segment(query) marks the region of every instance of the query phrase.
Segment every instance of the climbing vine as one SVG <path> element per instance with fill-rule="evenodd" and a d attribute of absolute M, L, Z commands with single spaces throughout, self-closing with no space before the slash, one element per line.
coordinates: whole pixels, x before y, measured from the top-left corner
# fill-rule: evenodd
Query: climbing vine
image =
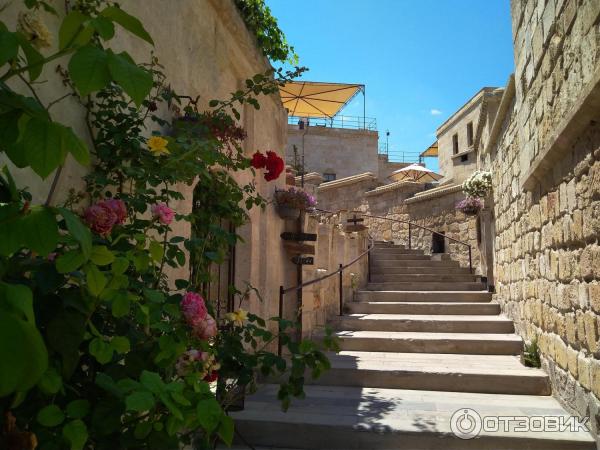
<path fill-rule="evenodd" d="M 322 348 L 311 341 L 294 342 L 286 332 L 295 324 L 278 318 L 265 320 L 238 307 L 254 288 L 235 291 L 237 308 L 220 317 L 211 298 L 202 297 L 201 284 L 210 279 L 209 264 L 221 261 L 226 247 L 239 239 L 233 232 L 220 229 L 220 219 L 242 224 L 247 220 L 247 209 L 265 205 L 253 182 L 239 186 L 230 174 L 253 168 L 241 148 L 244 132 L 237 124 L 239 104 L 249 103 L 258 109 L 258 96 L 274 93 L 279 85 L 299 72 L 269 71 L 246 81 L 247 89 L 236 92 L 227 100 L 213 100 L 206 109 L 168 89 L 159 61 L 153 56 L 148 64 L 139 64 L 126 52 L 115 53 L 108 45 L 118 28 L 152 44 L 153 40 L 140 21 L 115 4 L 98 1 L 74 2 L 54 35 L 44 25 L 39 12 L 57 13 L 44 1 L 26 0 L 15 30 L 0 22 L 0 151 L 18 167 L 29 167 L 42 179 L 58 175 L 68 153 L 89 169 L 85 192 L 72 191 L 63 204 L 52 203 L 52 187 L 45 203 L 37 206 L 6 165 L 0 171 L 0 405 L 3 423 L 0 447 L 11 449 L 113 448 L 170 449 L 193 442 L 196 448 L 214 448 L 219 441 L 231 444 L 234 430 L 228 411 L 238 396 L 253 389 L 258 374 L 283 377 L 279 396 L 286 408 L 292 397 L 302 395 L 306 368 L 317 377 L 329 364 L 321 350 L 336 347 L 329 335 Z M 84 107 L 91 147 L 70 127 L 53 119 L 52 106 L 72 96 Z M 55 67 L 71 91 L 45 104 L 38 95 L 36 82 L 45 67 L 66 55 L 66 67 Z M 206 202 L 201 211 L 186 213 L 176 210 L 176 202 L 183 199 L 179 186 L 195 184 L 201 192 L 219 192 L 220 203 Z M 165 271 L 186 266 L 190 254 L 196 271 L 193 277 L 169 280 Z M 268 351 L 279 338 L 289 355 L 286 359 Z M 191 222 L 195 231 L 192 237 L 175 232 L 181 222 Z M 46 55 L 50 41 L 58 37 L 58 51 Z M 27 89 L 27 96 L 11 87 L 16 79 Z M 157 110 L 171 110 L 172 120 L 158 115 Z"/>

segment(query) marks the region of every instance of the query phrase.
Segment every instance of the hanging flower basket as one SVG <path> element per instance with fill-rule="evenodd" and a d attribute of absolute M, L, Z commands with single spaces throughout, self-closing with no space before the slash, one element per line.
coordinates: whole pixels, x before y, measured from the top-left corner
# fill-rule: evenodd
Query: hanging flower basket
<path fill-rule="evenodd" d="M 474 216 L 478 215 L 480 211 L 483 207 L 483 202 L 481 199 L 474 197 L 468 197 L 456 204 L 456 209 L 462 212 L 468 216 Z"/>
<path fill-rule="evenodd" d="M 314 209 L 316 205 L 316 201 L 314 197 L 302 190 L 291 187 L 284 190 L 276 190 L 274 196 L 276 210 L 282 219 L 296 219 L 300 216 L 300 212 Z"/>

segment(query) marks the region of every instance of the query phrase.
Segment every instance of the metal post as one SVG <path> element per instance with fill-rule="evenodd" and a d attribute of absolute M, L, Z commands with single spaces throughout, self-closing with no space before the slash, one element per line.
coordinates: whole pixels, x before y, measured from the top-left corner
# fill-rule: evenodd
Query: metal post
<path fill-rule="evenodd" d="M 367 262 L 368 266 L 367 279 L 368 282 L 371 282 L 371 265 L 370 248 L 367 254 Z"/>
<path fill-rule="evenodd" d="M 339 315 L 342 316 L 343 314 L 343 265 L 339 263 Z"/>
<path fill-rule="evenodd" d="M 366 129 L 366 89 L 364 85 L 362 89 L 363 91 L 363 129 Z"/>
<path fill-rule="evenodd" d="M 279 304 L 278 308 L 279 308 L 278 314 L 280 320 L 284 318 L 282 317 L 283 313 L 283 306 L 284 290 L 283 286 L 280 285 L 279 294 Z M 278 331 L 278 356 L 282 356 L 282 340 L 281 336 L 282 332 L 282 328 L 281 321 L 278 326 L 279 326 Z"/>
<path fill-rule="evenodd" d="M 412 248 L 411 245 L 412 229 L 411 222 L 409 222 L 408 227 L 408 248 L 410 249 Z"/>
<path fill-rule="evenodd" d="M 468 248 L 469 252 L 469 266 L 471 274 L 473 272 L 472 261 L 472 253 L 470 244 Z"/>

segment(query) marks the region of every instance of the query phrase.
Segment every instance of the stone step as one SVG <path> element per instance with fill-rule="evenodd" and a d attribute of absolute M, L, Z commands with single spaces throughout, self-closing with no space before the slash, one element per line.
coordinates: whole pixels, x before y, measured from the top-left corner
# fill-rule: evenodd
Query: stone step
<path fill-rule="evenodd" d="M 556 400 L 548 396 L 514 395 L 502 395 L 353 387 L 305 386 L 306 399 L 293 399 L 289 411 L 283 412 L 277 399 L 278 385 L 265 385 L 255 394 L 247 398 L 245 410 L 233 413 L 237 432 L 259 450 L 291 449 L 316 450 L 427 450 L 432 449 L 461 450 L 592 450 L 596 448 L 593 438 L 589 434 L 581 432 L 520 432 L 513 429 L 506 432 L 481 431 L 477 439 L 465 440 L 457 438 L 452 432 L 451 419 L 457 410 L 470 408 L 482 416 L 569 416 Z M 239 444 L 239 450 L 249 448 Z"/>
<path fill-rule="evenodd" d="M 428 282 L 476 282 L 480 281 L 480 276 L 468 273 L 464 274 L 427 274 L 417 273 L 407 274 L 371 273 L 371 282 L 377 283 L 386 282 L 410 282 L 410 281 L 427 283 Z"/>
<path fill-rule="evenodd" d="M 498 315 L 420 315 L 398 314 L 349 314 L 331 320 L 332 327 L 337 330 L 378 331 L 419 332 L 484 333 L 512 333 L 514 330 L 513 321 Z"/>
<path fill-rule="evenodd" d="M 428 259 L 410 260 L 376 260 L 371 257 L 371 269 L 380 268 L 384 269 L 391 268 L 399 268 L 406 267 L 417 268 L 440 267 L 460 267 L 457 261 L 449 260 L 432 260 Z"/>
<path fill-rule="evenodd" d="M 386 291 L 378 291 L 360 290 L 355 293 L 355 300 L 359 302 L 367 301 L 368 302 L 474 302 L 490 302 L 492 298 L 492 294 L 486 291 L 396 291 L 392 290 Z"/>
<path fill-rule="evenodd" d="M 418 282 L 408 281 L 410 282 L 372 282 L 367 284 L 367 289 L 371 290 L 380 291 L 398 290 L 401 291 L 420 291 L 424 290 L 441 291 L 449 291 L 453 290 L 464 291 L 484 291 L 484 285 L 479 282 L 432 282 L 428 281 Z"/>
<path fill-rule="evenodd" d="M 493 303 L 453 302 L 349 302 L 344 305 L 349 313 L 358 314 L 394 314 L 457 315 L 493 315 L 501 313 L 499 304 Z"/>
<path fill-rule="evenodd" d="M 455 274 L 469 274 L 471 273 L 468 268 L 459 267 L 457 264 L 456 266 L 434 266 L 416 267 L 412 266 L 398 267 L 371 267 L 371 275 L 382 274 Z"/>
<path fill-rule="evenodd" d="M 515 334 L 473 333 L 442 333 L 408 332 L 358 331 L 339 331 L 334 333 L 339 339 L 340 349 L 348 351 L 366 351 L 416 353 L 439 353 L 462 354 L 498 355 L 519 355 L 523 348 L 523 343 L 521 338 Z"/>
<path fill-rule="evenodd" d="M 372 251 L 372 255 L 386 255 L 409 254 L 424 254 L 424 251 L 421 249 L 416 249 L 394 248 L 374 248 Z"/>
<path fill-rule="evenodd" d="M 418 254 L 398 253 L 384 254 L 376 253 L 371 256 L 372 261 L 394 261 L 417 260 L 431 260 L 430 255 Z"/>
<path fill-rule="evenodd" d="M 331 353 L 327 354 L 332 367 L 316 380 L 308 381 L 312 384 L 346 386 L 373 387 L 399 389 L 434 390 L 454 392 L 472 392 L 506 394 L 549 395 L 550 389 L 547 376 L 541 369 L 529 368 L 522 365 L 518 356 L 508 355 L 433 354 L 427 353 L 399 353 L 352 351 L 342 351 L 337 354 Z"/>

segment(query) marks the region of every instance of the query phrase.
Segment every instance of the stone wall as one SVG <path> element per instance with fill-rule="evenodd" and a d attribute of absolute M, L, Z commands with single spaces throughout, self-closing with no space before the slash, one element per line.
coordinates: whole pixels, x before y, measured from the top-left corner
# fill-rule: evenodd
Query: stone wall
<path fill-rule="evenodd" d="M 366 232 L 344 232 L 347 214 L 342 212 L 337 214 L 319 213 L 305 215 L 303 228 L 306 233 L 313 233 L 317 235 L 317 241 L 307 243 L 315 246 L 314 256 L 314 264 L 301 266 L 302 282 L 307 282 L 330 274 L 338 270 L 340 264 L 346 264 L 352 261 L 368 248 L 369 242 Z M 329 320 L 340 314 L 339 275 L 335 274 L 324 280 L 306 287 L 302 289 L 302 333 L 304 337 L 309 338 L 314 335 L 320 333 Z M 354 292 L 358 289 L 365 286 L 367 275 L 367 259 L 365 255 L 343 272 L 342 278 L 343 304 L 352 300 Z M 284 318 L 291 319 L 297 314 L 298 295 L 297 291 L 292 291 L 284 295 Z M 286 289 L 300 284 L 297 279 L 289 284 L 283 285 Z M 290 259 L 293 255 L 293 251 L 286 256 Z"/>
<path fill-rule="evenodd" d="M 464 198 L 460 187 L 440 188 L 422 192 L 423 184 L 403 182 L 381 187 L 367 193 L 360 210 L 366 214 L 387 218 L 367 218 L 365 223 L 369 225 L 370 234 L 377 240 L 391 240 L 408 246 L 408 225 L 387 220 L 391 219 L 411 222 L 471 245 L 472 251 L 472 263 L 475 273 L 480 273 L 481 266 L 477 234 L 477 218 L 468 217 L 455 209 L 455 204 Z M 445 253 L 465 267 L 469 267 L 469 252 L 467 246 L 445 239 Z M 413 226 L 411 232 L 411 246 L 431 254 L 432 232 Z"/>
<path fill-rule="evenodd" d="M 494 171 L 495 269 L 497 293 L 495 299 L 515 322 L 519 333 L 527 339 L 537 338 L 541 349 L 543 364 L 550 376 L 554 394 L 572 411 L 591 418 L 590 423 L 598 434 L 600 415 L 600 343 L 600 124 L 600 4 L 598 0 L 558 0 L 538 1 L 512 0 L 511 4 L 516 68 L 514 98 L 502 102 L 510 105 L 505 116 L 499 116 L 497 141 L 491 143 L 482 160 L 485 167 Z"/>
<path fill-rule="evenodd" d="M 304 146 L 304 162 L 306 172 L 316 172 L 322 174 L 327 172 L 334 173 L 338 179 L 368 172 L 378 176 L 378 131 L 333 128 L 317 126 L 308 126 L 303 130 L 299 130 L 297 125 L 288 125 L 288 140 L 286 150 L 286 163 L 294 166 L 294 146 L 296 146 L 299 164 L 302 163 L 302 150 Z"/>
<path fill-rule="evenodd" d="M 366 192 L 371 190 L 380 184 L 373 173 L 362 173 L 359 175 L 349 177 L 331 182 L 320 184 L 316 191 L 318 204 L 318 208 L 332 211 L 345 210 L 351 210 L 357 207 L 360 203 Z"/>

